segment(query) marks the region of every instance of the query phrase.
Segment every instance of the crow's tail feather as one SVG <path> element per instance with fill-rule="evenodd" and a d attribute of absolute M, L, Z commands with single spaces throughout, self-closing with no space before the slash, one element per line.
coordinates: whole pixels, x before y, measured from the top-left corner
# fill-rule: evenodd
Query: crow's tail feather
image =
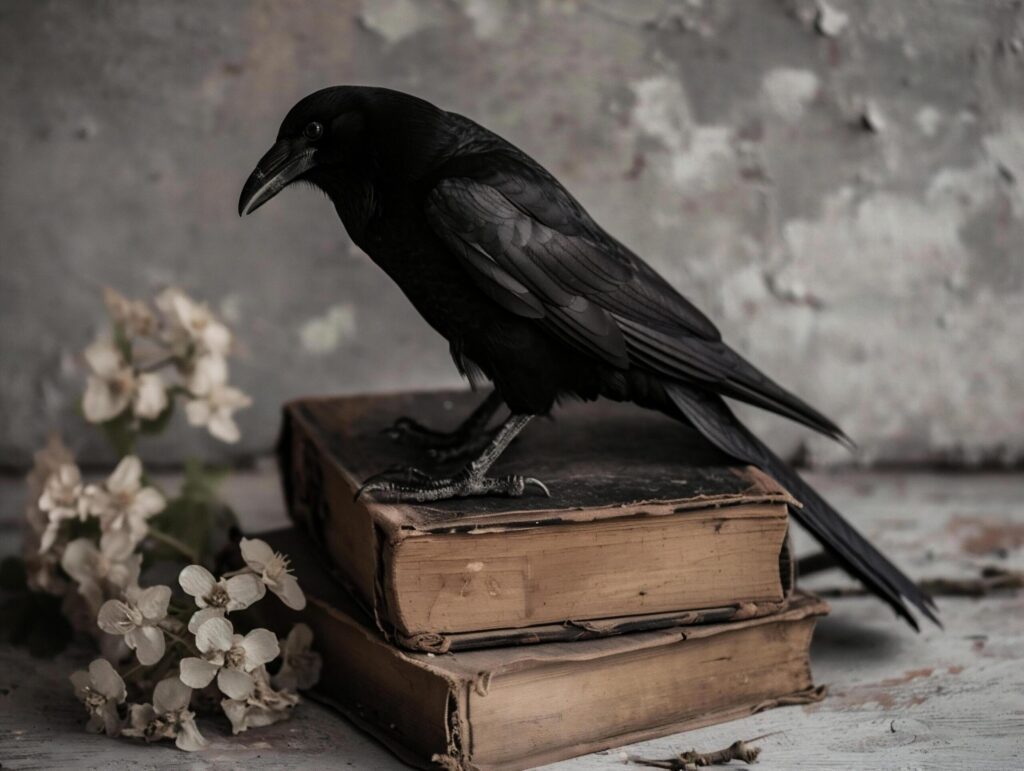
<path fill-rule="evenodd" d="M 793 507 L 792 514 L 836 559 L 841 566 L 887 603 L 916 630 L 918 625 L 906 602 L 911 604 L 929 619 L 940 626 L 934 601 L 869 542 L 789 466 L 776 455 L 740 422 L 720 396 L 676 384 L 665 384 L 665 390 L 670 400 L 684 417 L 718 448 L 741 461 L 757 466 L 773 477 L 801 503 L 803 507 Z"/>

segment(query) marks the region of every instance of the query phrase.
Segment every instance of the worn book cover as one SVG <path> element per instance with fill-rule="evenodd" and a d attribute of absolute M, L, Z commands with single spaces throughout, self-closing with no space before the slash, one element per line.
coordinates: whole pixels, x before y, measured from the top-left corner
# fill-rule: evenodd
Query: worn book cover
<path fill-rule="evenodd" d="M 404 650 L 388 642 L 365 613 L 305 552 L 304 537 L 293 529 L 259 536 L 292 556 L 298 578 L 308 597 L 307 608 L 299 614 L 278 603 L 270 606 L 275 618 L 260 620 L 283 630 L 300 619 L 310 625 L 324 665 L 316 697 L 327 701 L 413 766 L 469 771 L 512 771 L 749 715 L 770 707 L 818 700 L 824 692 L 814 687 L 809 664 L 809 647 L 816 618 L 828 611 L 825 602 L 798 592 L 772 614 L 744 620 L 689 626 L 675 624 L 654 630 L 572 642 L 555 642 L 434 654 Z"/>
<path fill-rule="evenodd" d="M 634 407 L 603 402 L 565 405 L 549 420 L 537 420 L 498 462 L 494 474 L 520 473 L 541 478 L 551 488 L 551 498 L 529 494 L 519 498 L 474 498 L 423 504 L 387 504 L 353 497 L 361 482 L 374 473 L 394 465 L 426 465 L 422 453 L 381 433 L 403 414 L 440 429 L 452 429 L 482 397 L 464 391 L 306 399 L 286 405 L 279 450 L 289 512 L 319 547 L 335 574 L 387 635 L 406 648 L 436 651 L 609 634 L 668 625 L 753 617 L 776 611 L 792 587 L 792 567 L 787 546 L 787 506 L 795 503 L 785 490 L 757 469 L 733 465 L 696 435 L 668 419 Z"/>

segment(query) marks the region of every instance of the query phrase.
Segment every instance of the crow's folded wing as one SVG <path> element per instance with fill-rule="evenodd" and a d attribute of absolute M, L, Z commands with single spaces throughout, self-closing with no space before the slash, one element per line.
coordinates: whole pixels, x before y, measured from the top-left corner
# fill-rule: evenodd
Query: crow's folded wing
<path fill-rule="evenodd" d="M 708 319 L 639 258 L 602 231 L 551 176 L 538 169 L 520 166 L 509 170 L 491 162 L 483 171 L 442 178 L 427 196 L 427 216 L 434 230 L 461 260 L 478 286 L 499 305 L 518 315 L 535 319 L 570 345 L 618 368 L 637 367 L 671 380 L 695 383 L 781 414 L 834 437 L 843 433 L 827 418 L 767 378 L 721 341 L 720 333 Z"/>

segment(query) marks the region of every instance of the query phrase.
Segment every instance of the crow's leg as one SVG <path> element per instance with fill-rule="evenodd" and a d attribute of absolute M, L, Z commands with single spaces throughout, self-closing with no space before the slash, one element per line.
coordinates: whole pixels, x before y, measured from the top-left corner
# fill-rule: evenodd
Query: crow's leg
<path fill-rule="evenodd" d="M 453 432 L 443 432 L 428 428 L 409 417 L 400 417 L 384 433 L 393 439 L 415 445 L 427 449 L 427 453 L 434 461 L 443 462 L 481 452 L 497 434 L 486 430 L 488 424 L 504 402 L 499 393 L 495 389 L 487 397 Z"/>
<path fill-rule="evenodd" d="M 499 429 L 480 455 L 455 475 L 448 477 L 431 477 L 417 469 L 393 469 L 369 478 L 356 493 L 356 498 L 369 493 L 377 500 L 384 502 L 422 502 L 483 495 L 501 495 L 518 498 L 531 484 L 549 496 L 548 488 L 539 480 L 515 475 L 500 477 L 487 477 L 487 472 L 514 439 L 531 420 L 532 415 L 512 415 Z"/>

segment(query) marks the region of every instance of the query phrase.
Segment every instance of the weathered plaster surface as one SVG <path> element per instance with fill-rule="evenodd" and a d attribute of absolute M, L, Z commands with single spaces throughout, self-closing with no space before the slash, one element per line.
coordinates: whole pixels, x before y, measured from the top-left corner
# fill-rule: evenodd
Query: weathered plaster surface
<path fill-rule="evenodd" d="M 317 87 L 340 82 L 374 83 L 409 90 L 475 118 L 519 144 L 558 175 L 607 228 L 651 262 L 714 317 L 737 348 L 840 422 L 859 444 L 864 462 L 1019 463 L 1024 457 L 1024 15 L 1020 2 L 842 0 L 627 2 L 579 0 L 181 3 L 8 0 L 0 6 L 0 260 L 0 463 L 23 463 L 50 426 L 75 424 L 79 351 L 97 330 L 98 291 L 106 283 L 143 296 L 172 281 L 207 299 L 235 324 L 241 342 L 236 378 L 258 401 L 243 417 L 242 454 L 269 448 L 281 400 L 302 394 L 457 383 L 444 343 L 414 313 L 397 289 L 349 243 L 328 204 L 310 191 L 291 191 L 244 222 L 234 214 L 239 187 L 293 101 Z M 850 456 L 769 417 L 753 419 L 783 450 L 803 447 L 815 462 L 842 462 Z M 197 448 L 220 451 L 191 433 L 179 432 L 152 451 L 167 462 Z M 71 439 L 88 455 L 95 451 L 79 431 Z"/>

